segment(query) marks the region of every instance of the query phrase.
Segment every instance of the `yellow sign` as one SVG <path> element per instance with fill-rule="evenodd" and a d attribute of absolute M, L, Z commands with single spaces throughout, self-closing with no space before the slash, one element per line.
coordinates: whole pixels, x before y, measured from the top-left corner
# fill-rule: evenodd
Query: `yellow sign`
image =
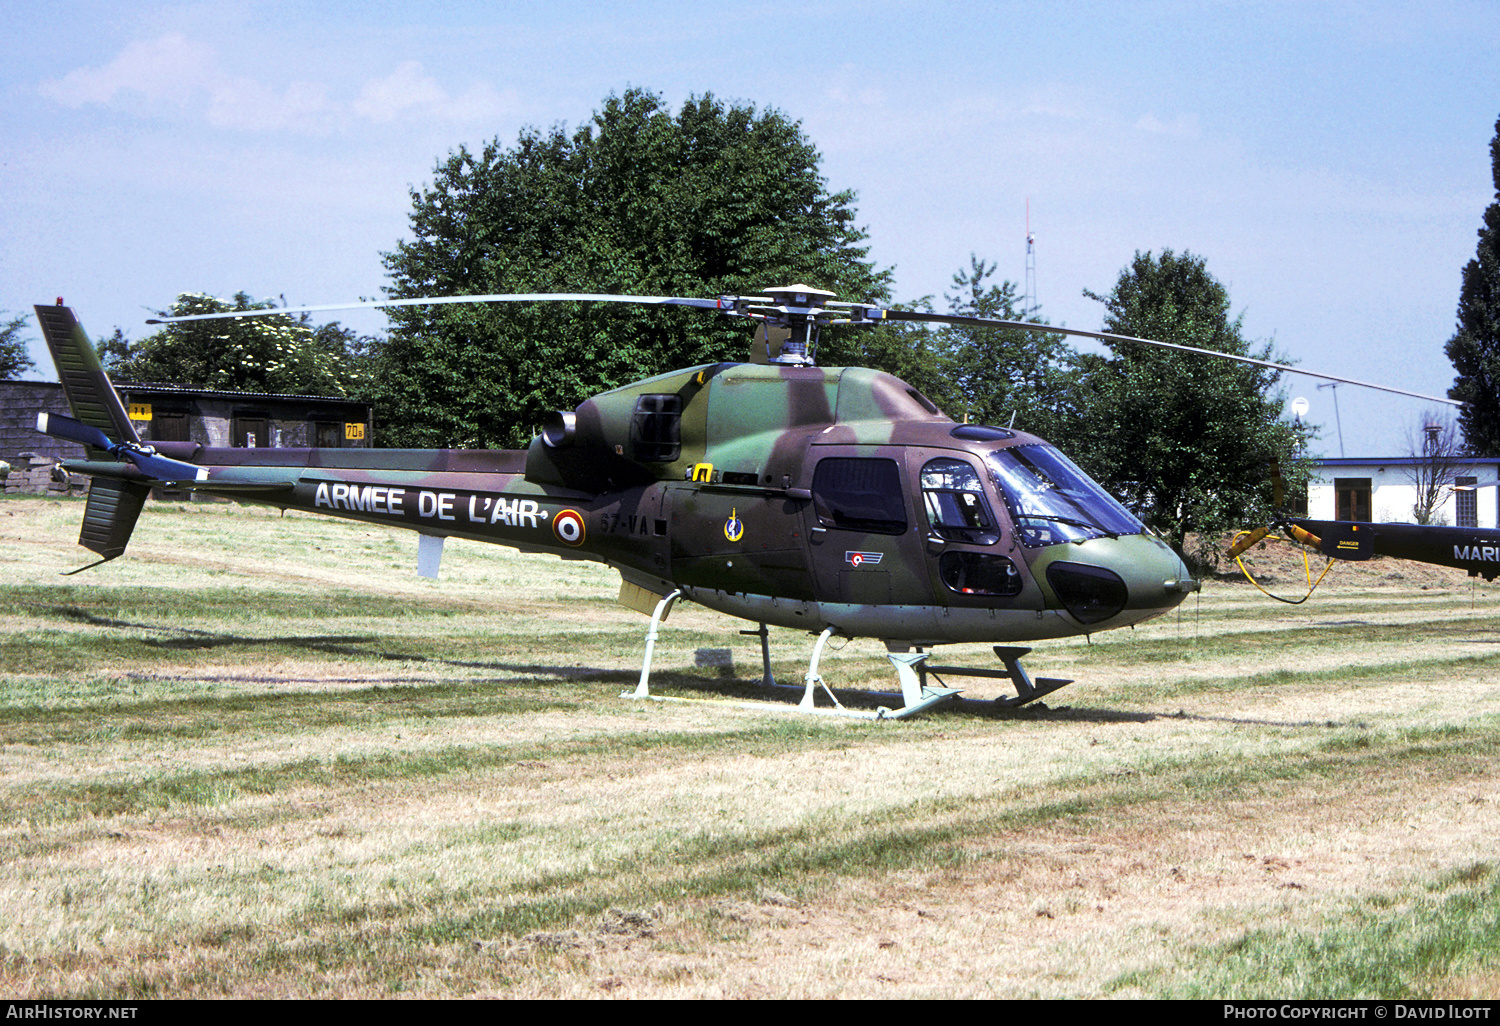
<path fill-rule="evenodd" d="M 152 421 L 152 408 L 150 404 L 141 404 L 133 403 L 129 405 L 128 412 L 129 419 L 140 421 Z"/>
<path fill-rule="evenodd" d="M 345 422 L 345 436 L 346 440 L 364 440 L 365 436 L 365 423 Z"/>
<path fill-rule="evenodd" d="M 691 480 L 694 482 L 706 482 L 711 483 L 713 480 L 713 465 L 708 463 L 700 463 L 693 466 L 691 472 Z"/>

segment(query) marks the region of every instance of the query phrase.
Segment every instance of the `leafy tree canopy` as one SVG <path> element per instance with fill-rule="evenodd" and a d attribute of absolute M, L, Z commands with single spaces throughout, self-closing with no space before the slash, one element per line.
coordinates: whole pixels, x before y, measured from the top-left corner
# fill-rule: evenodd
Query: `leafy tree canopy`
<path fill-rule="evenodd" d="M 776 111 L 724 103 L 711 95 L 690 98 L 675 115 L 651 92 L 633 89 L 608 98 L 588 122 L 573 132 L 524 130 L 512 147 L 494 139 L 476 154 L 462 147 L 436 166 L 431 186 L 412 193 L 411 239 L 385 255 L 391 297 L 492 293 L 575 292 L 698 296 L 752 294 L 767 286 L 805 282 L 849 298 L 887 300 L 890 275 L 869 263 L 851 192 L 830 193 L 819 171 L 819 155 L 797 124 Z M 380 404 L 393 426 L 384 435 L 393 446 L 523 446 L 548 410 L 570 408 L 591 394 L 669 369 L 746 357 L 750 333 L 743 323 L 687 310 L 591 304 L 539 304 L 535 306 L 451 306 L 392 310 L 390 336 L 378 349 Z M 827 332 L 818 359 L 825 364 L 857 361 L 869 353 L 900 360 L 899 333 Z"/>
<path fill-rule="evenodd" d="M 1089 473 L 1180 550 L 1187 532 L 1214 532 L 1265 521 L 1272 511 L 1271 467 L 1287 470 L 1295 464 L 1306 431 L 1280 419 L 1285 396 L 1273 390 L 1280 373 L 1269 369 L 1129 343 L 1111 343 L 1112 357 L 1085 360 L 1085 381 L 1073 400 L 1082 420 L 1074 455 Z M 1159 257 L 1138 252 L 1107 297 L 1085 292 L 1106 306 L 1103 330 L 1268 360 L 1274 359 L 1271 345 L 1255 347 L 1241 335 L 1241 318 L 1230 319 L 1228 291 L 1207 271 L 1202 257 L 1164 250 Z"/>
<path fill-rule="evenodd" d="M 946 358 L 953 394 L 944 395 L 947 412 L 959 419 L 1014 427 L 1050 438 L 1071 435 L 1074 421 L 1072 391 L 1077 387 L 1077 356 L 1062 336 L 1038 331 L 950 326 L 939 330 L 937 345 Z M 971 255 L 969 268 L 953 276 L 954 293 L 945 294 L 951 314 L 1009 320 L 1035 320 L 1039 325 L 1045 322 L 1020 310 L 1014 281 L 990 282 L 997 266 Z"/>
<path fill-rule="evenodd" d="M 1449 392 L 1449 397 L 1470 403 L 1458 414 L 1469 452 L 1484 455 L 1500 455 L 1500 119 L 1496 122 L 1496 132 L 1490 146 L 1496 200 L 1485 210 L 1475 257 L 1464 267 L 1457 316 L 1457 330 L 1446 346 L 1446 352 L 1458 375 Z"/>
<path fill-rule="evenodd" d="M 26 327 L 27 315 L 19 315 L 0 324 L 0 380 L 16 379 L 22 372 L 35 367 L 28 353 L 27 341 L 22 334 Z M 0 311 L 0 319 L 4 319 L 5 311 Z"/>
<path fill-rule="evenodd" d="M 363 391 L 362 356 L 369 341 L 335 323 L 313 326 L 307 317 L 275 316 L 171 324 L 133 344 L 117 328 L 113 336 L 98 343 L 101 358 L 110 373 L 125 381 L 169 383 L 212 389 L 346 397 Z M 158 312 L 163 317 L 275 308 L 271 301 L 256 301 L 241 291 L 228 302 L 202 294 L 180 294 L 170 310 Z"/>

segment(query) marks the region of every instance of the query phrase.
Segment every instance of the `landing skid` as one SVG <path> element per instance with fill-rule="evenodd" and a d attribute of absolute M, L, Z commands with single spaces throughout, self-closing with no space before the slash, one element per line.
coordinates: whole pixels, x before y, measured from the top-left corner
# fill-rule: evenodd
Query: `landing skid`
<path fill-rule="evenodd" d="M 927 661 L 931 653 L 889 653 L 888 657 L 897 671 L 907 704 L 911 705 L 914 698 L 943 689 L 931 689 L 927 683 L 928 673 L 935 676 L 946 675 L 1010 680 L 1018 693 L 1012 697 L 1001 696 L 994 700 L 997 705 L 1013 708 L 1023 706 L 1072 683 L 1072 679 L 1039 678 L 1033 679 L 1019 661 L 1033 650 L 1028 647 L 994 646 L 994 651 L 1004 665 L 1004 669 L 992 669 L 929 665 Z M 957 694 L 957 689 L 946 689 Z"/>
<path fill-rule="evenodd" d="M 848 717 L 871 720 L 902 719 L 944 703 L 956 702 L 963 689 L 929 685 L 929 673 L 942 684 L 940 674 L 1010 680 L 1018 694 L 995 699 L 993 704 L 1007 708 L 1019 708 L 1072 682 L 1064 679 L 1032 678 L 1020 664 L 1020 659 L 1031 652 L 1031 648 L 1000 646 L 993 647 L 1005 669 L 974 668 L 927 665 L 931 653 L 887 653 L 900 681 L 902 707 L 880 706 L 874 709 L 854 709 L 845 707 L 817 672 L 825 644 L 839 632 L 831 627 L 822 632 L 815 643 L 803 684 L 801 698 L 796 707 L 766 702 L 734 702 L 726 703 L 741 707 Z M 676 600 L 682 595 L 679 589 L 662 598 L 655 607 L 647 633 L 640 679 L 635 690 L 621 693 L 622 698 L 661 701 L 713 701 L 705 699 L 678 699 L 650 695 L 649 682 L 652 660 L 661 622 L 665 620 Z M 771 669 L 767 626 L 761 623 L 758 630 L 739 633 L 760 638 L 763 663 L 762 685 L 768 689 L 797 690 L 775 682 Z M 816 697 L 820 687 L 834 707 L 817 707 Z M 899 697 L 881 694 L 870 697 Z"/>

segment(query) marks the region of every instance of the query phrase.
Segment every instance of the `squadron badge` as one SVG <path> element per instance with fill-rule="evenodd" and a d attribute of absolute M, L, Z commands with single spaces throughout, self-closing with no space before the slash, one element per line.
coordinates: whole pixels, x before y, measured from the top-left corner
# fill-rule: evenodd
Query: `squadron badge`
<path fill-rule="evenodd" d="M 732 509 L 730 517 L 726 521 L 724 527 L 724 535 L 729 542 L 737 542 L 741 540 L 744 534 L 744 525 L 737 517 L 737 509 Z"/>

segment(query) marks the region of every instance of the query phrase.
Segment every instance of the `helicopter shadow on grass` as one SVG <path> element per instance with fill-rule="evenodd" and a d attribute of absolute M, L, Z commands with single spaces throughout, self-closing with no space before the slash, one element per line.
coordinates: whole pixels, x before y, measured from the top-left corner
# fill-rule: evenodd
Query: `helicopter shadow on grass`
<path fill-rule="evenodd" d="M 723 676 L 717 679 L 664 669 L 651 673 L 652 692 L 686 700 L 742 701 L 759 705 L 796 705 L 804 694 L 805 685 L 779 683 L 768 687 L 759 681 Z M 1148 722 L 1160 718 L 1160 714 L 1121 710 L 1062 706 L 1052 707 L 1040 702 L 1020 707 L 1005 706 L 991 700 L 956 697 L 924 710 L 919 716 L 942 715 L 1001 720 L 1118 723 Z M 900 693 L 830 686 L 832 692 L 845 708 L 863 713 L 882 708 L 899 710 L 904 703 Z M 824 712 L 832 707 L 827 695 L 820 687 L 815 696 L 817 707 Z"/>
<path fill-rule="evenodd" d="M 284 646 L 336 656 L 366 658 L 372 656 L 385 660 L 553 678 L 566 681 L 583 680 L 617 681 L 622 684 L 634 679 L 633 672 L 609 668 L 569 665 L 526 664 L 446 658 L 412 653 L 371 650 L 382 640 L 378 635 L 323 635 L 250 637 L 191 628 L 137 622 L 98 616 L 74 606 L 52 606 L 50 611 L 63 618 L 97 627 L 134 629 L 175 636 L 142 639 L 146 647 L 166 652 L 197 651 L 237 647 L 251 648 Z M 506 678 L 497 678 L 496 682 L 513 682 Z"/>
<path fill-rule="evenodd" d="M 1170 720 L 1279 728 L 1318 728 L 1333 729 L 1364 728 L 1367 724 L 1309 720 L 1287 721 L 1258 718 L 1193 714 L 1180 709 L 1174 712 L 1143 711 L 1096 707 L 1050 706 L 1040 701 L 1015 708 L 990 699 L 969 699 L 959 696 L 926 709 L 921 715 L 937 714 L 985 719 L 1069 723 L 1143 723 Z M 652 673 L 653 689 L 674 689 L 693 695 L 710 695 L 716 700 L 796 705 L 804 693 L 806 685 L 781 683 L 768 687 L 759 681 L 738 679 L 732 662 L 721 662 L 721 649 L 699 651 L 698 666 L 708 668 L 718 667 L 719 679 L 668 670 Z M 871 711 L 880 708 L 900 709 L 904 701 L 899 693 L 830 686 L 839 703 L 852 710 Z M 815 697 L 819 708 L 827 709 L 831 703 L 820 688 Z"/>
<path fill-rule="evenodd" d="M 1064 723 L 1135 724 L 1176 720 L 1285 729 L 1319 728 L 1328 730 L 1367 729 L 1368 723 L 1302 720 L 1291 721 L 1244 717 L 1191 714 L 1181 710 L 1173 712 L 1144 711 L 1102 707 L 1050 706 L 1040 701 L 1019 707 L 1006 706 L 993 700 L 957 697 L 924 710 L 920 716 L 941 715 L 996 720 Z M 715 681 L 670 671 L 652 674 L 653 688 L 669 687 L 696 694 L 711 693 L 716 699 L 795 704 L 805 689 L 800 685 L 778 684 L 769 689 L 758 681 L 726 680 Z M 898 710 L 902 704 L 901 694 L 833 687 L 834 694 L 846 708 L 868 711 L 883 707 Z M 829 708 L 827 696 L 819 690 L 819 709 Z"/>
<path fill-rule="evenodd" d="M 375 651 L 368 647 L 382 641 L 378 635 L 322 635 L 249 637 L 200 629 L 138 622 L 97 615 L 75 606 L 55 605 L 48 608 L 56 616 L 94 627 L 141 630 L 169 636 L 143 639 L 143 645 L 163 652 L 283 646 L 342 657 L 369 658 L 545 678 L 562 683 L 584 681 L 630 685 L 638 679 L 636 671 L 596 667 L 453 659 L 412 653 Z M 1196 714 L 1048 705 L 1039 701 L 1022 707 L 1005 706 L 994 701 L 959 697 L 926 709 L 921 715 L 942 715 L 984 719 L 1068 723 L 1142 723 L 1173 719 L 1267 727 L 1340 729 L 1364 726 L 1333 721 L 1282 721 Z M 735 678 L 732 664 L 718 665 L 719 678 L 665 668 L 652 672 L 653 689 L 684 693 L 673 697 L 701 696 L 701 700 L 742 701 L 746 703 L 796 705 L 805 690 L 802 684 L 779 684 L 769 687 L 758 681 Z M 829 686 L 840 703 L 852 710 L 898 709 L 903 705 L 900 693 Z M 816 696 L 820 709 L 829 707 L 827 695 L 820 690 Z M 514 678 L 494 678 L 493 683 L 515 684 Z"/>

